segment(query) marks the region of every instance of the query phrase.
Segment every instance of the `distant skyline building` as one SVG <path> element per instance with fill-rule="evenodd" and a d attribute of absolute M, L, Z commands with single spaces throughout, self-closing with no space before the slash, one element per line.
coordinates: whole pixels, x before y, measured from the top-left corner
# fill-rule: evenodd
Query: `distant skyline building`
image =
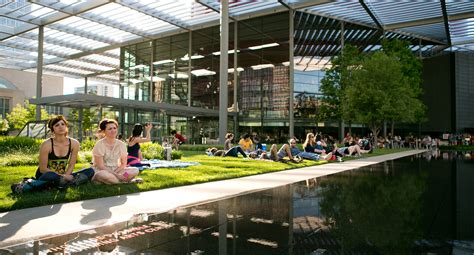
<path fill-rule="evenodd" d="M 88 94 L 92 94 L 101 96 L 114 97 L 114 86 L 109 84 L 98 83 L 96 84 L 88 85 Z M 79 86 L 81 87 L 75 87 L 74 89 L 74 93 L 83 94 L 84 92 L 84 86 Z"/>

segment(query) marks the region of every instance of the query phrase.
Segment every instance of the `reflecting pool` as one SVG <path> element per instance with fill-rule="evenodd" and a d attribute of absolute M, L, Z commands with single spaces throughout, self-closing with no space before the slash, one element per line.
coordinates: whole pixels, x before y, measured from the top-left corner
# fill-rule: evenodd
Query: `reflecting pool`
<path fill-rule="evenodd" d="M 86 231 L 39 240 L 35 240 L 0 251 L 3 254 L 13 253 L 50 254 L 58 253 L 75 254 L 98 254 L 102 252 L 156 254 L 474 254 L 474 156 L 470 153 L 441 153 L 434 151 L 314 179 L 216 202 L 178 209 L 162 214 L 137 214 L 129 221 Z"/>

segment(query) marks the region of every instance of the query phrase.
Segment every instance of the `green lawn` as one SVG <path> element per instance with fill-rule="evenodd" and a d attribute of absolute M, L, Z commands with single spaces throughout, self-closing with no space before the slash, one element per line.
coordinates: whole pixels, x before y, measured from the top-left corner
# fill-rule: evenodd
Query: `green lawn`
<path fill-rule="evenodd" d="M 141 171 L 140 177 L 146 181 L 142 184 L 100 185 L 89 184 L 63 191 L 54 190 L 18 195 L 11 194 L 10 185 L 19 181 L 24 177 L 33 176 L 37 167 L 36 165 L 14 166 L 0 166 L 0 212 L 45 205 L 119 195 L 185 185 L 233 178 L 264 173 L 327 163 L 325 160 L 320 162 L 305 160 L 300 163 L 284 163 L 268 161 L 254 160 L 243 160 L 242 158 L 220 157 L 209 157 L 200 152 L 189 152 L 185 151 L 182 161 L 191 161 L 201 163 L 197 166 L 192 166 L 185 168 L 173 168 Z M 375 150 L 373 154 L 367 154 L 363 156 L 374 156 L 402 151 L 400 149 L 386 150 Z M 79 169 L 88 166 L 88 164 L 77 164 L 75 168 Z M 0 158 L 0 162 L 9 156 L 3 154 Z"/>

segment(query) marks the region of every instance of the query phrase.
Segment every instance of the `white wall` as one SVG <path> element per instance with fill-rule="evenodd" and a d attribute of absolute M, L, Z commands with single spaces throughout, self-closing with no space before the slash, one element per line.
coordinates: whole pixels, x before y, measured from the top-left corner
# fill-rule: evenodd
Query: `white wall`
<path fill-rule="evenodd" d="M 14 91 L 9 89 L 0 89 L 0 96 L 2 97 L 11 98 L 10 110 L 18 104 L 23 104 L 24 101 L 33 97 L 36 97 L 36 73 L 17 70 L 12 69 L 0 68 L 0 77 L 1 77 L 7 80 L 17 87 L 18 91 Z M 43 83 L 42 96 L 63 95 L 63 82 L 64 78 L 62 77 L 47 75 L 43 75 Z"/>

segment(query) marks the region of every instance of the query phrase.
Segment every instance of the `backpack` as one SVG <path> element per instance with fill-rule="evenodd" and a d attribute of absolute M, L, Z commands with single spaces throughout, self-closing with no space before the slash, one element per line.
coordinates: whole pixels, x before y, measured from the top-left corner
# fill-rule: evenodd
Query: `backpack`
<path fill-rule="evenodd" d="M 18 182 L 11 185 L 11 189 L 13 194 L 21 194 L 25 192 L 29 192 L 45 190 L 49 190 L 53 188 L 53 187 L 52 183 L 45 181 L 38 180 L 33 177 L 29 178 L 30 177 L 24 177 L 22 181 Z"/>

